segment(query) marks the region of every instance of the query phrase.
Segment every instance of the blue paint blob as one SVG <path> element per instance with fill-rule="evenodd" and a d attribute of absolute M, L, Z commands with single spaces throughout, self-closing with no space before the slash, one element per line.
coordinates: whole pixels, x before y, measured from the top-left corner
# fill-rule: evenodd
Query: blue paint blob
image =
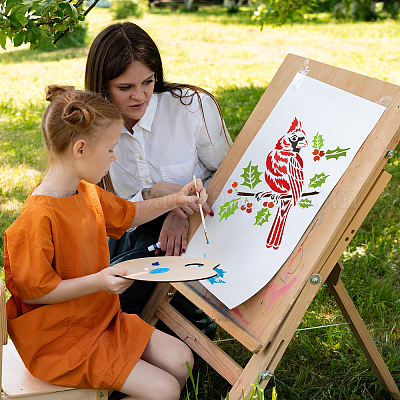
<path fill-rule="evenodd" d="M 156 266 L 160 265 L 159 262 L 155 262 L 151 264 L 154 266 Z"/>
<path fill-rule="evenodd" d="M 209 240 L 207 240 L 207 244 L 209 244 Z"/>
<path fill-rule="evenodd" d="M 222 279 L 224 276 L 226 272 L 226 271 L 220 268 L 215 268 L 216 273 L 217 271 L 217 276 L 208 279 L 208 280 L 212 285 L 217 284 L 221 284 L 221 283 L 225 284 L 226 282 Z"/>
<path fill-rule="evenodd" d="M 152 274 L 156 274 L 165 273 L 169 271 L 171 269 L 167 268 L 157 268 L 152 270 L 148 273 Z"/>

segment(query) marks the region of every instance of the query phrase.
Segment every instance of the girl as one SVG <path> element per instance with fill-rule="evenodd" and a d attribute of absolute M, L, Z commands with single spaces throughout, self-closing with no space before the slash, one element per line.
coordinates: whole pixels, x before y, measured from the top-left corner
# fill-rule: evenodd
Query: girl
<path fill-rule="evenodd" d="M 85 76 L 85 87 L 109 99 L 120 111 L 124 120 L 121 137 L 116 149 L 118 160 L 111 164 L 110 174 L 105 177 L 103 187 L 130 201 L 146 200 L 177 192 L 195 176 L 201 179 L 205 187 L 229 150 L 231 142 L 229 135 L 226 131 L 217 100 L 210 93 L 196 86 L 165 82 L 159 49 L 150 36 L 138 26 L 130 22 L 111 24 L 97 35 L 91 46 L 88 54 Z M 189 223 L 187 217 L 195 211 L 189 204 L 175 209 L 158 219 L 127 233 L 118 241 L 110 239 L 111 264 L 122 260 L 150 256 L 147 247 L 160 241 L 162 251 L 169 255 L 178 255 L 186 251 Z M 147 282 L 136 282 L 120 297 L 122 309 L 130 313 L 140 313 L 154 286 Z M 212 334 L 215 324 L 200 310 L 194 307 L 178 293 L 173 298 L 173 305 L 206 334 Z M 206 213 L 214 215 L 206 203 L 203 208 Z M 161 251 L 156 249 L 155 256 Z"/>
<path fill-rule="evenodd" d="M 42 119 L 42 132 L 49 155 L 49 165 L 44 179 L 27 198 L 20 216 L 5 232 L 5 280 L 11 296 L 7 304 L 8 329 L 10 336 L 27 368 L 35 377 L 55 384 L 75 387 L 119 390 L 134 399 L 179 399 L 180 391 L 188 375 L 186 361 L 193 367 L 193 358 L 190 350 L 183 342 L 154 329 L 136 316 L 121 312 L 118 297 L 133 281 L 123 278 L 127 270 L 109 266 L 107 235 L 117 239 L 129 228 L 146 222 L 178 206 L 189 204 L 197 210 L 194 182 L 186 185 L 175 194 L 151 201 L 132 203 L 108 193 L 95 185 L 109 170 L 110 162 L 116 159 L 114 151 L 122 129 L 122 118 L 113 105 L 99 95 L 51 85 L 46 96 L 51 102 Z M 201 204 L 205 203 L 207 196 L 200 179 L 197 183 Z"/>

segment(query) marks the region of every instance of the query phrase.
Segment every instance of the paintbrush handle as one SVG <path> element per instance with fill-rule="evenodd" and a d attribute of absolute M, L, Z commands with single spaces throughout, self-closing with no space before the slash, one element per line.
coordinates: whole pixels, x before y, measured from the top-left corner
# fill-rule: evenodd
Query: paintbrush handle
<path fill-rule="evenodd" d="M 199 202 L 199 206 L 200 212 L 203 228 L 205 235 L 205 237 L 208 245 L 207 229 L 206 231 L 206 229 L 205 220 L 202 206 Z M 197 196 L 200 201 L 199 193 L 197 191 L 197 184 L 196 179 L 194 174 L 193 176 L 196 193 Z"/>

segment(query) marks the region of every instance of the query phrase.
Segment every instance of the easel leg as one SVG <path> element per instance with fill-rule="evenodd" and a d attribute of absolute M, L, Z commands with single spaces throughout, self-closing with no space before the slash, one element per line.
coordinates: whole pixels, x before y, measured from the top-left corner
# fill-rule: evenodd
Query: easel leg
<path fill-rule="evenodd" d="M 174 293 L 175 291 L 169 283 L 159 283 L 154 290 L 150 298 L 146 304 L 140 316 L 146 322 L 153 326 L 157 323 L 158 319 L 154 314 L 157 307 L 163 299 L 169 303 L 170 297 L 167 293 Z"/>
<path fill-rule="evenodd" d="M 380 383 L 391 393 L 394 399 L 400 399 L 400 392 L 376 346 L 351 299 L 341 279 L 341 275 L 343 268 L 342 262 L 338 262 L 327 279 L 326 282 L 330 291 L 335 299 L 341 311 L 345 317 L 351 329 L 366 357 Z"/>

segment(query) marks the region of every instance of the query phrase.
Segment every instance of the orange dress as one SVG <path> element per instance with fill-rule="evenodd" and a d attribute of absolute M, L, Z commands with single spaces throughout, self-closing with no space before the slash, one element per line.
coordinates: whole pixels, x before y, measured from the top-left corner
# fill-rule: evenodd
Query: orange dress
<path fill-rule="evenodd" d="M 37 378 L 59 385 L 83 388 L 96 388 L 119 390 L 142 354 L 154 329 L 135 315 L 121 313 L 118 295 L 102 291 L 65 302 L 47 305 L 27 305 L 20 300 L 40 297 L 55 289 L 61 280 L 76 278 L 95 273 L 109 266 L 109 256 L 107 236 L 118 238 L 126 231 L 133 219 L 135 212 L 134 204 L 111 194 L 94 185 L 81 181 L 76 196 L 59 198 L 37 195 L 28 197 L 18 218 L 5 232 L 5 280 L 11 296 L 7 303 L 8 332 L 28 370 Z"/>

